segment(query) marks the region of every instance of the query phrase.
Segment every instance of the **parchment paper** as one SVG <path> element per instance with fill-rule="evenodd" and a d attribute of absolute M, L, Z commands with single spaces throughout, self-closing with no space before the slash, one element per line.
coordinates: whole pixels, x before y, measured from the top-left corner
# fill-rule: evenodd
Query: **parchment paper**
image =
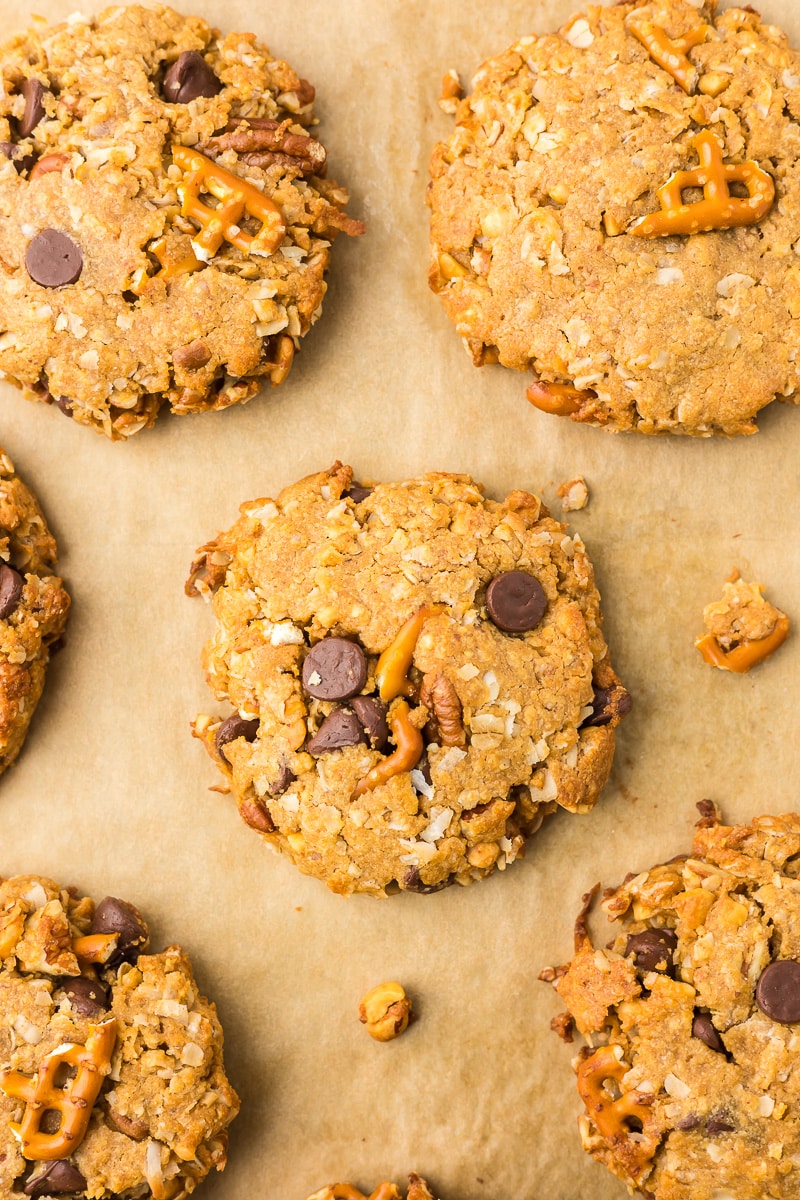
<path fill-rule="evenodd" d="M 225 1024 L 227 1069 L 242 1098 L 242 1114 L 232 1127 L 228 1170 L 203 1186 L 206 1200 L 302 1199 L 326 1182 L 351 1180 L 366 1189 L 415 1169 L 429 1177 L 444 1200 L 615 1200 L 626 1189 L 580 1151 L 571 1052 L 547 1028 L 560 1004 L 537 972 L 569 957 L 580 894 L 601 877 L 606 884 L 688 848 L 698 799 L 714 797 L 731 820 L 796 807 L 800 760 L 796 697 L 800 644 L 796 631 L 776 656 L 743 678 L 709 669 L 693 647 L 704 603 L 717 598 L 732 566 L 768 585 L 768 596 L 800 623 L 797 482 L 800 412 L 776 403 L 761 416 L 758 436 L 729 442 L 611 435 L 540 414 L 524 401 L 525 377 L 499 368 L 474 369 L 427 285 L 427 213 L 423 201 L 430 147 L 452 127 L 437 105 L 441 75 L 452 66 L 466 82 L 484 59 L 526 32 L 553 30 L 577 5 L 570 0 L 337 0 L 192 1 L 191 7 L 222 28 L 252 30 L 317 86 L 320 129 L 334 176 L 347 183 L 369 232 L 357 243 L 338 242 L 325 311 L 283 388 L 220 414 L 159 420 L 157 428 L 117 446 L 1 385 L 0 440 L 37 492 L 54 528 L 74 606 L 65 650 L 51 664 L 46 692 L 19 764 L 0 781 L 0 873 L 39 872 L 92 894 L 125 896 L 145 910 L 157 943 L 182 942 Z M 582 472 L 592 489 L 589 508 L 572 516 L 595 562 L 615 665 L 636 703 L 620 732 L 613 777 L 593 815 L 554 817 L 530 844 L 526 860 L 478 885 L 427 896 L 342 900 L 269 853 L 212 786 L 219 777 L 189 730 L 189 718 L 210 706 L 198 654 L 212 626 L 210 609 L 183 596 L 182 585 L 195 547 L 233 521 L 241 501 L 268 494 L 339 457 L 353 463 L 360 477 L 399 478 L 434 468 L 470 472 L 498 497 L 517 487 L 539 491 L 560 514 L 555 485 Z M 358 1000 L 371 986 L 395 977 L 414 998 L 419 1021 L 388 1046 L 372 1042 L 357 1019 Z M 800 13 L 792 0 L 761 0 L 761 11 L 800 40 Z M 28 23 L 29 10 L 3 0 L 4 36 Z M 55 20 L 72 11 L 66 0 L 36 0 L 36 11 Z"/>

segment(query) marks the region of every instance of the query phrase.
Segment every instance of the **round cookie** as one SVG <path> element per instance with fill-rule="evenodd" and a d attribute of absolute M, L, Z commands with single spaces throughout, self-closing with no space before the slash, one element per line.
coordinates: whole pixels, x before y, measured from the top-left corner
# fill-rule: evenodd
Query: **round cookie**
<path fill-rule="evenodd" d="M 284 490 L 276 500 L 261 499 L 242 506 L 239 522 L 198 551 L 187 590 L 214 594 L 216 631 L 203 652 L 208 682 L 217 699 L 234 706 L 232 716 L 198 716 L 193 727 L 220 768 L 244 820 L 306 873 L 322 879 L 336 892 L 436 891 L 450 882 L 468 883 L 505 867 L 521 855 L 527 838 L 558 805 L 574 813 L 591 810 L 610 772 L 616 726 L 631 704 L 610 663 L 593 574 L 581 539 L 554 520 L 535 496 L 515 490 L 501 504 L 488 499 L 468 476 L 441 474 L 368 488 L 353 482 L 351 468 L 337 464 Z"/>
<path fill-rule="evenodd" d="M 163 405 L 180 414 L 224 408 L 286 378 L 301 340 L 320 314 L 331 243 L 340 231 L 359 235 L 364 227 L 344 213 L 348 193 L 325 175 L 326 151 L 312 134 L 314 88 L 248 33 L 219 34 L 199 18 L 185 17 L 162 5 L 149 7 L 110 7 L 94 19 L 75 14 L 59 26 L 37 26 L 0 49 L 4 86 L 0 107 L 0 252 L 6 266 L 0 285 L 3 319 L 0 341 L 0 369 L 31 398 L 53 402 L 65 413 L 117 440 L 153 424 Z"/>
<path fill-rule="evenodd" d="M 587 1110 L 579 1122 L 584 1149 L 648 1200 L 765 1200 L 794 1200 L 800 1190 L 800 1054 L 800 815 L 762 816 L 745 825 L 725 827 L 711 802 L 703 802 L 691 854 L 628 877 L 620 887 L 604 892 L 602 907 L 609 918 L 621 922 L 622 930 L 605 950 L 593 945 L 585 923 L 592 892 L 576 924 L 575 956 L 567 968 L 544 972 L 570 1010 L 552 1023 L 571 1041 L 572 1022 L 590 1043 L 575 1061 L 579 1091 Z"/>
<path fill-rule="evenodd" d="M 367 1196 L 352 1184 L 344 1183 L 328 1185 L 313 1194 L 307 1200 L 403 1200 L 401 1191 L 392 1183 L 382 1182 Z M 408 1175 L 409 1183 L 405 1200 L 436 1200 L 425 1179 L 413 1172 Z"/>
<path fill-rule="evenodd" d="M 13 462 L 0 448 L 0 773 L 12 764 L 20 752 L 31 720 L 42 692 L 51 649 L 64 631 L 71 600 L 55 574 L 57 547 L 35 497 L 16 475 Z"/>
<path fill-rule="evenodd" d="M 800 277 L 792 250 L 800 237 L 800 57 L 777 27 L 763 23 L 749 6 L 717 12 L 715 0 L 654 0 L 592 7 L 570 19 L 556 34 L 526 37 L 479 69 L 470 95 L 458 106 L 455 132 L 433 150 L 430 188 L 432 259 L 430 281 L 478 365 L 493 361 L 535 375 L 527 396 L 538 408 L 612 430 L 736 435 L 756 432 L 755 415 L 775 398 L 796 399 L 800 342 Z"/>
<path fill-rule="evenodd" d="M 178 945 L 151 954 L 147 924 L 132 903 L 109 896 L 98 904 L 45 878 L 28 875 L 0 881 L 0 1190 L 5 1198 L 68 1193 L 110 1199 L 123 1195 L 182 1200 L 211 1169 L 223 1170 L 226 1161 L 227 1127 L 238 1111 L 238 1098 L 226 1079 L 222 1058 L 222 1032 L 214 1006 L 198 993 L 189 960 Z"/>

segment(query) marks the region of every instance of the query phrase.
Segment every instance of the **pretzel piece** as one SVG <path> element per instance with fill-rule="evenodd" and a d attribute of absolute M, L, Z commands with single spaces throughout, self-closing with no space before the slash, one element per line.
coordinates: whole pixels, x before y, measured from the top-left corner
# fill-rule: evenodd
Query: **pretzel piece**
<path fill-rule="evenodd" d="M 117 1020 L 112 1017 L 98 1024 L 89 1024 L 89 1035 L 85 1045 L 64 1042 L 44 1057 L 35 1076 L 31 1078 L 19 1071 L 7 1070 L 0 1072 L 0 1089 L 11 1098 L 25 1100 L 26 1107 L 20 1123 L 10 1122 L 11 1131 L 21 1144 L 21 1153 L 27 1160 L 52 1161 L 70 1156 L 81 1143 L 86 1133 L 94 1105 L 108 1071 L 117 1035 Z M 54 1133 L 46 1133 L 41 1126 L 44 1115 L 52 1110 L 61 1115 L 59 1128 Z M 73 1067 L 76 1073 L 62 1086 L 55 1085 L 56 1074 L 62 1066 Z"/>
<path fill-rule="evenodd" d="M 396 749 L 394 753 L 384 759 L 373 768 L 356 784 L 350 799 L 356 799 L 366 792 L 379 786 L 395 776 L 412 770 L 421 757 L 423 749 L 423 739 L 419 730 L 411 723 L 408 704 L 402 699 L 394 707 L 387 717 Z"/>
<path fill-rule="evenodd" d="M 528 388 L 526 392 L 526 398 L 536 407 L 542 411 L 555 415 L 564 416 L 578 412 L 586 401 L 595 397 L 595 393 L 590 390 L 579 390 L 571 384 L 555 383 L 550 383 L 539 380 L 535 380 Z"/>
<path fill-rule="evenodd" d="M 608 1081 L 613 1081 L 619 1086 L 629 1067 L 617 1058 L 612 1044 L 601 1047 L 580 1063 L 577 1073 L 578 1090 L 591 1120 L 613 1155 L 635 1182 L 641 1179 L 647 1172 L 659 1140 L 657 1133 L 652 1129 L 653 1121 L 652 1107 L 654 1095 L 633 1090 L 623 1093 L 615 1100 L 603 1085 Z M 631 1128 L 632 1121 L 641 1127 L 641 1132 Z"/>
<path fill-rule="evenodd" d="M 400 1193 L 394 1184 L 384 1182 L 379 1184 L 369 1197 L 366 1196 L 353 1185 L 348 1183 L 343 1183 L 331 1185 L 314 1194 L 309 1200 L 401 1200 Z"/>
<path fill-rule="evenodd" d="M 676 171 L 657 192 L 662 211 L 637 219 L 628 231 L 638 237 L 654 237 L 678 235 L 725 229 L 757 223 L 767 214 L 774 200 L 775 190 L 774 180 L 753 161 L 736 164 L 723 164 L 722 147 L 711 130 L 703 129 L 690 142 L 697 152 L 700 165 L 691 171 Z M 682 203 L 682 189 L 701 186 L 704 194 L 703 199 L 691 204 Z M 734 182 L 744 183 L 749 193 L 747 199 L 732 196 L 729 185 Z"/>
<path fill-rule="evenodd" d="M 110 934 L 94 934 L 73 938 L 72 943 L 73 952 L 83 963 L 106 963 L 116 949 L 119 941 L 119 934 L 112 933 Z"/>
<path fill-rule="evenodd" d="M 196 252 L 207 261 L 217 252 L 225 240 L 247 255 L 271 256 L 279 246 L 286 232 L 286 228 L 282 213 L 275 203 L 252 184 L 220 167 L 206 156 L 185 146 L 173 145 L 173 161 L 187 174 L 177 188 L 182 204 L 181 214 L 200 224 L 201 230 L 193 242 Z M 254 236 L 245 232 L 240 224 L 247 215 L 260 221 L 261 228 Z M 213 208 L 202 202 L 199 197 L 204 191 L 219 200 L 218 206 Z"/>
<path fill-rule="evenodd" d="M 663 28 L 651 21 L 644 19 L 640 14 L 640 10 L 636 10 L 626 19 L 626 27 L 646 49 L 652 59 L 675 79 L 688 95 L 692 95 L 696 90 L 700 73 L 687 57 L 690 50 L 705 41 L 713 27 L 705 24 L 695 27 L 679 38 L 670 38 Z"/>
<path fill-rule="evenodd" d="M 442 605 L 422 606 L 404 624 L 392 642 L 383 652 L 379 658 L 375 673 L 376 682 L 381 700 L 387 703 L 401 694 L 408 694 L 410 687 L 407 674 L 412 662 L 414 650 L 423 626 L 426 620 L 445 609 Z"/>
<path fill-rule="evenodd" d="M 790 629 L 789 617 L 783 616 L 778 619 L 772 632 L 765 637 L 757 639 L 745 639 L 728 652 L 722 649 L 714 635 L 709 633 L 697 639 L 695 645 L 700 652 L 705 662 L 710 665 L 737 673 L 745 673 L 772 654 L 785 641 Z"/>

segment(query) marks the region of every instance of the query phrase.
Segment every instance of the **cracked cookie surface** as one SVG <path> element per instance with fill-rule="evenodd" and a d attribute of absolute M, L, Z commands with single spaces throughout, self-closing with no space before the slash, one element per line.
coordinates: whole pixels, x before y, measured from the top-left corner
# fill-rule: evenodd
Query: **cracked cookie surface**
<path fill-rule="evenodd" d="M 655 0 L 647 4 L 592 5 L 553 34 L 526 37 L 482 67 L 456 113 L 456 131 L 432 153 L 430 194 L 432 254 L 430 281 L 477 363 L 496 362 L 536 376 L 528 396 L 537 407 L 612 430 L 738 435 L 756 432 L 757 413 L 776 397 L 794 399 L 798 384 L 797 352 L 800 345 L 800 273 L 796 253 L 800 227 L 800 57 L 777 27 L 762 23 L 756 11 L 676 0 Z M 675 173 L 698 168 L 697 137 L 717 146 L 730 174 L 756 173 L 775 201 L 755 224 L 663 237 L 636 236 L 636 222 L 659 212 L 659 192 Z M 703 194 L 689 186 L 682 196 L 689 216 Z M 750 205 L 742 185 L 730 182 L 733 205 Z"/>
<path fill-rule="evenodd" d="M 276 500 L 260 499 L 242 506 L 239 522 L 198 551 L 187 590 L 212 594 L 217 627 L 202 656 L 211 690 L 235 709 L 231 716 L 201 715 L 193 726 L 219 767 L 245 821 L 304 870 L 338 892 L 433 891 L 453 882 L 467 883 L 512 863 L 546 814 L 560 806 L 574 813 L 590 810 L 609 774 L 617 724 L 631 704 L 610 663 L 593 572 L 580 538 L 553 519 L 535 496 L 515 490 L 501 503 L 487 499 L 468 476 L 444 474 L 368 487 L 353 482 L 351 469 L 338 464 L 285 489 Z"/>
<path fill-rule="evenodd" d="M 0 49 L 4 88 L 0 103 L 0 368 L 33 399 L 53 401 L 67 414 L 117 440 L 151 425 L 164 405 L 179 413 L 208 411 L 246 400 L 267 383 L 285 380 L 301 340 L 320 314 L 331 243 L 341 230 L 355 235 L 364 229 L 343 212 L 348 194 L 325 176 L 325 149 L 310 133 L 314 88 L 249 33 L 220 34 L 198 18 L 181 16 L 168 7 L 109 7 L 96 18 L 72 17 L 58 26 L 36 25 Z"/>
<path fill-rule="evenodd" d="M 110 896 L 99 903 L 31 874 L 0 881 L 0 1195 L 6 1198 L 67 1193 L 95 1198 L 154 1196 L 158 1200 L 182 1200 L 212 1168 L 222 1170 L 226 1161 L 227 1127 L 238 1111 L 238 1098 L 226 1079 L 222 1058 L 222 1032 L 214 1006 L 199 994 L 188 958 L 178 945 L 150 953 L 148 927 L 135 906 Z M 87 1101 L 84 1090 L 92 1076 L 96 1084 Z"/>
<path fill-rule="evenodd" d="M 576 1062 L 579 1091 L 587 1108 L 580 1125 L 584 1149 L 649 1200 L 765 1200 L 792 1200 L 800 1186 L 800 1055 L 800 815 L 763 816 L 740 826 L 724 826 L 711 802 L 703 802 L 691 854 L 627 878 L 620 887 L 605 892 L 601 908 L 624 929 L 605 950 L 594 946 L 585 924 L 591 893 L 576 925 L 576 955 L 567 967 L 546 973 L 570 1011 L 553 1024 L 568 1034 L 572 1021 L 589 1043 Z"/>
<path fill-rule="evenodd" d="M 30 723 L 43 690 L 51 648 L 64 631 L 71 601 L 59 577 L 53 574 L 56 566 L 56 544 L 35 497 L 16 475 L 14 465 L 6 453 L 0 448 L 0 773 L 12 764 L 21 750 Z"/>

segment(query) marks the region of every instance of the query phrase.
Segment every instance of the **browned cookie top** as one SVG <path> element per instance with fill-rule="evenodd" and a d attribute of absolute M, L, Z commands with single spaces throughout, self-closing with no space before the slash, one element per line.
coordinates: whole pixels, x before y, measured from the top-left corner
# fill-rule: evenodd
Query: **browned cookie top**
<path fill-rule="evenodd" d="M 112 7 L 93 19 L 77 14 L 56 27 L 38 25 L 0 49 L 5 94 L 0 99 L 0 309 L 0 368 L 30 396 L 56 402 L 65 413 L 113 438 L 126 438 L 153 422 L 164 403 L 179 413 L 221 408 L 251 397 L 266 380 L 278 385 L 287 376 L 300 340 L 320 313 L 331 242 L 340 230 L 357 234 L 364 228 L 343 213 L 348 194 L 325 176 L 326 152 L 312 133 L 314 88 L 249 33 L 220 34 L 198 18 L 182 16 L 167 7 Z"/>
<path fill-rule="evenodd" d="M 222 771 L 245 820 L 300 867 L 338 891 L 383 894 L 388 886 L 429 893 L 451 882 L 467 883 L 512 863 L 547 813 L 559 806 L 576 813 L 592 808 L 609 774 L 617 724 L 631 703 L 610 664 L 591 566 L 580 538 L 552 519 L 536 497 L 520 490 L 495 503 L 467 476 L 440 474 L 367 488 L 353 483 L 351 469 L 337 464 L 284 490 L 275 501 L 263 499 L 243 505 L 239 522 L 202 549 L 192 571 L 191 590 L 213 592 L 216 629 L 203 655 L 214 696 L 234 707 L 231 716 L 198 716 L 194 727 Z"/>
<path fill-rule="evenodd" d="M 480 68 L 471 93 L 458 107 L 456 129 L 433 153 L 429 200 L 432 211 L 432 285 L 478 364 L 492 361 L 535 374 L 529 397 L 537 407 L 615 430 L 733 435 L 755 432 L 754 416 L 776 397 L 793 397 L 798 383 L 800 300 L 795 249 L 800 233 L 800 57 L 781 31 L 742 7 L 717 13 L 715 0 L 656 0 L 588 8 L 555 33 L 527 37 Z M 711 206 L 703 188 L 719 191 Z M 687 210 L 667 217 L 682 201 Z M 673 179 L 670 195 L 657 195 Z"/>

